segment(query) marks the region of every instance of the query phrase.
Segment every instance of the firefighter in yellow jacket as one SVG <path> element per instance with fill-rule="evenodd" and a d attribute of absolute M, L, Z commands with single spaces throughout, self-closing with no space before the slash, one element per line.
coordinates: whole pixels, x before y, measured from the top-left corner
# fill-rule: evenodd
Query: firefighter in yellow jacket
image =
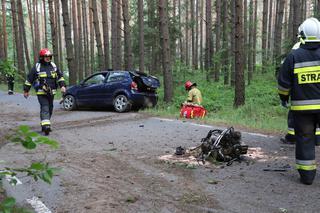
<path fill-rule="evenodd" d="M 315 138 L 316 125 L 320 122 L 320 41 L 320 22 L 315 18 L 307 18 L 300 26 L 298 30 L 302 40 L 302 42 L 299 48 L 290 52 L 282 64 L 278 78 L 278 88 L 282 106 L 288 107 L 289 96 L 291 100 L 290 109 L 293 115 L 294 126 L 296 142 L 296 167 L 300 175 L 300 181 L 304 184 L 309 185 L 313 183 L 316 173 L 315 150 L 316 141 Z"/>
<path fill-rule="evenodd" d="M 40 116 L 42 130 L 47 136 L 51 130 L 51 124 L 50 119 L 52 115 L 53 109 L 53 104 L 54 96 L 59 85 L 63 94 L 66 90 L 65 83 L 64 79 L 63 74 L 55 64 L 51 61 L 52 57 L 52 53 L 47 49 L 40 49 L 39 56 L 39 62 L 35 64 L 35 65 L 31 70 L 28 75 L 24 85 L 24 97 L 28 99 L 30 87 L 33 86 L 36 92 L 40 106 Z"/>
<path fill-rule="evenodd" d="M 197 87 L 197 84 L 195 83 L 190 82 L 192 81 L 187 81 L 185 84 L 185 88 L 188 92 L 187 103 L 191 103 L 201 105 L 202 101 L 202 95 L 200 91 Z"/>

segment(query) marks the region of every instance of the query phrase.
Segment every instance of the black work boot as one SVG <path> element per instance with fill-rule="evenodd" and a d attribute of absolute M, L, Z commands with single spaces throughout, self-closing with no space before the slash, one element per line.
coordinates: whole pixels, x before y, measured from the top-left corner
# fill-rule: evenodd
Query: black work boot
<path fill-rule="evenodd" d="M 298 170 L 298 171 L 300 175 L 300 182 L 306 185 L 310 185 L 312 184 L 316 174 L 316 170 L 312 170 L 308 171 L 304 170 Z"/>
<path fill-rule="evenodd" d="M 50 125 L 43 125 L 42 128 L 42 133 L 43 131 L 45 135 L 49 135 L 49 134 L 51 131 Z"/>

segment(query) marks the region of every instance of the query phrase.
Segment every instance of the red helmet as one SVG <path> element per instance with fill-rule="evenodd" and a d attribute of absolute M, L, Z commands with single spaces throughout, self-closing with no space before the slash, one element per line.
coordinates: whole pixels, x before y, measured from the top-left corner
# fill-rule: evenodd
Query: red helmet
<path fill-rule="evenodd" d="M 52 57 L 52 54 L 49 49 L 45 48 L 43 49 L 41 49 L 39 53 L 39 57 L 47 57 L 45 56 L 49 57 Z"/>
<path fill-rule="evenodd" d="M 188 90 L 192 87 L 190 86 L 192 86 L 195 84 L 190 81 L 186 81 L 185 85 L 185 89 Z"/>

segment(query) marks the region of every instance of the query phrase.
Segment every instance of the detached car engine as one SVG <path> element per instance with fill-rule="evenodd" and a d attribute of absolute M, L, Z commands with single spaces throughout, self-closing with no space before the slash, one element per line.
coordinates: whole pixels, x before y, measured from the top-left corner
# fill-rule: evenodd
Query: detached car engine
<path fill-rule="evenodd" d="M 200 148 L 201 150 L 197 159 L 202 161 L 204 163 L 209 158 L 217 161 L 224 162 L 229 162 L 229 166 L 233 161 L 241 161 L 241 155 L 246 154 L 248 149 L 248 145 L 241 145 L 241 133 L 234 130 L 233 126 L 224 130 L 216 129 L 210 130 L 205 138 L 202 138 Z"/>

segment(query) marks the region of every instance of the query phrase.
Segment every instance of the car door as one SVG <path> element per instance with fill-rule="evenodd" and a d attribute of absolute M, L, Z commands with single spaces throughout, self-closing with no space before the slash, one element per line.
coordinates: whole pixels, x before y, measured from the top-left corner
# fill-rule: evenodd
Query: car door
<path fill-rule="evenodd" d="M 109 73 L 110 74 L 106 77 L 105 92 L 105 103 L 108 105 L 112 105 L 113 103 L 114 94 L 121 91 L 125 91 L 127 88 L 129 84 L 129 77 L 127 72 L 121 71 L 113 71 Z"/>
<path fill-rule="evenodd" d="M 81 84 L 77 94 L 78 100 L 79 103 L 84 106 L 97 106 L 97 107 L 103 104 L 104 93 L 105 85 L 104 87 L 105 79 L 105 75 L 104 73 L 100 73 L 90 77 L 87 79 Z"/>

